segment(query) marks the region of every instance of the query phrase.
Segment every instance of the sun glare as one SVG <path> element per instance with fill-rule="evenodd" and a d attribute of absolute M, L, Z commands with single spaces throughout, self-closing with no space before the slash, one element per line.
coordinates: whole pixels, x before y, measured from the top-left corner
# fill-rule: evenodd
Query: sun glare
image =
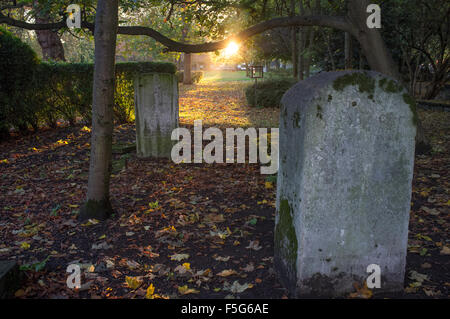
<path fill-rule="evenodd" d="M 224 52 L 226 57 L 230 57 L 234 55 L 238 52 L 239 48 L 239 45 L 233 41 L 228 44 L 229 45 L 225 48 L 225 52 Z"/>

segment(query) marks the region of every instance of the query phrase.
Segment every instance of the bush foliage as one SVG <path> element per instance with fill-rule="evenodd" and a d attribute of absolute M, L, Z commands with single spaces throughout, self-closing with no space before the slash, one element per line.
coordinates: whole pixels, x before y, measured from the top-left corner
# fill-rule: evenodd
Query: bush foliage
<path fill-rule="evenodd" d="M 193 71 L 195 72 L 191 72 L 191 75 L 192 83 L 199 83 L 203 77 L 203 75 L 204 75 L 202 71 Z M 179 71 L 175 73 L 178 79 L 178 82 L 181 83 L 183 82 L 184 72 L 185 71 Z"/>
<path fill-rule="evenodd" d="M 256 105 L 255 102 L 255 84 L 249 86 L 245 88 L 245 94 L 248 105 L 252 107 L 256 107 L 255 106 L 263 108 L 268 107 L 281 107 L 281 99 L 285 92 L 291 88 L 297 81 L 293 79 L 271 79 L 269 80 L 265 80 L 256 84 Z"/>
<path fill-rule="evenodd" d="M 90 123 L 92 116 L 91 106 L 92 102 L 93 76 L 94 65 L 87 63 L 64 63 L 40 62 L 35 53 L 31 48 L 9 32 L 0 28 L 0 139 L 7 137 L 11 128 L 22 131 L 27 131 L 31 126 L 35 131 L 41 123 L 55 128 L 59 119 L 63 119 L 72 125 L 76 123 L 77 118 L 81 118 L 84 123 Z M 128 62 L 116 64 L 116 89 L 114 111 L 115 121 L 119 123 L 134 121 L 134 91 L 133 78 L 138 73 L 149 73 L 154 72 L 175 74 L 176 66 L 170 63 L 136 62 Z"/>

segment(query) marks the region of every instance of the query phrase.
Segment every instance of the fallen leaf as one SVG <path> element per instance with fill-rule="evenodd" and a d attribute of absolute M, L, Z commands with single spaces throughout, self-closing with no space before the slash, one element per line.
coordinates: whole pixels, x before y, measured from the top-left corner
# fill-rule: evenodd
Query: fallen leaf
<path fill-rule="evenodd" d="M 237 272 L 235 270 L 229 269 L 228 270 L 224 270 L 217 274 L 217 276 L 226 277 L 233 275 L 237 275 Z"/>
<path fill-rule="evenodd" d="M 253 263 L 251 263 L 246 266 L 247 267 L 242 268 L 242 270 L 246 272 L 250 272 L 254 271 L 255 268 Z"/>
<path fill-rule="evenodd" d="M 232 257 L 230 256 L 224 257 L 218 256 L 214 258 L 216 261 L 226 262 Z"/>
<path fill-rule="evenodd" d="M 179 286 L 178 288 L 178 292 L 182 295 L 192 294 L 196 294 L 200 291 L 192 288 L 188 288 L 188 286 L 186 285 L 183 286 Z"/>
<path fill-rule="evenodd" d="M 126 276 L 126 282 L 129 288 L 133 289 L 134 290 L 138 289 L 142 284 L 143 282 L 141 278 L 139 277 L 134 277 Z"/>
<path fill-rule="evenodd" d="M 444 246 L 440 252 L 441 255 L 450 255 L 450 247 L 446 246 Z"/>
<path fill-rule="evenodd" d="M 411 271 L 409 277 L 410 279 L 414 281 L 410 286 L 414 287 L 418 287 L 422 285 L 423 281 L 428 280 L 428 276 L 424 274 L 421 274 L 416 271 Z"/>
<path fill-rule="evenodd" d="M 154 299 L 154 294 L 155 288 L 153 284 L 149 284 L 151 285 L 147 288 L 145 297 L 147 298 L 145 299 Z"/>
<path fill-rule="evenodd" d="M 249 245 L 245 248 L 247 249 L 251 249 L 257 251 L 261 249 L 263 247 L 259 245 L 259 241 L 257 240 L 254 241 L 250 241 Z"/>
<path fill-rule="evenodd" d="M 370 299 L 373 295 L 373 294 L 372 290 L 368 289 L 366 281 L 361 289 L 360 284 L 355 282 L 353 285 L 356 290 L 356 292 L 350 294 L 349 297 L 352 298 Z"/>
<path fill-rule="evenodd" d="M 229 283 L 226 283 L 224 286 L 223 290 L 225 290 L 230 291 L 230 292 L 235 294 L 237 293 L 241 293 L 248 289 L 253 288 L 253 285 L 248 283 L 245 283 L 241 285 L 238 281 L 234 281 L 232 285 L 230 287 Z"/>
<path fill-rule="evenodd" d="M 171 260 L 177 261 L 181 261 L 185 259 L 188 259 L 189 258 L 189 254 L 175 254 L 171 256 L 170 255 Z"/>

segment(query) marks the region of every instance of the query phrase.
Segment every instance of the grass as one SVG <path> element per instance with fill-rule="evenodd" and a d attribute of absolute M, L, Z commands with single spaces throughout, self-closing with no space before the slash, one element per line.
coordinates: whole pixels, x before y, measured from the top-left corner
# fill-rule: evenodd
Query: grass
<path fill-rule="evenodd" d="M 203 76 L 202 82 L 206 83 L 211 82 L 224 82 L 245 81 L 250 81 L 252 80 L 246 77 L 246 72 L 244 71 L 205 71 L 204 74 L 204 78 Z"/>
<path fill-rule="evenodd" d="M 246 76 L 246 71 L 204 71 L 204 75 L 201 83 L 208 83 L 213 82 L 217 83 L 228 82 L 253 82 L 254 80 Z M 291 73 L 287 71 L 272 71 L 264 73 L 264 79 L 258 79 L 258 81 L 263 81 L 266 79 L 285 79 L 291 77 Z"/>

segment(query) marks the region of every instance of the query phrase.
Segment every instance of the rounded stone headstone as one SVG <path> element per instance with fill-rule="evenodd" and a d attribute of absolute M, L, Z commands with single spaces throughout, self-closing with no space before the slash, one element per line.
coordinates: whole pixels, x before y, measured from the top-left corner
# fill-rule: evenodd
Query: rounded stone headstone
<path fill-rule="evenodd" d="M 344 71 L 319 74 L 295 85 L 283 96 L 280 117 L 280 158 L 277 187 L 277 208 L 275 232 L 275 265 L 281 280 L 293 296 L 339 296 L 354 290 L 354 282 L 362 287 L 370 275 L 374 265 L 379 266 L 381 286 L 377 291 L 392 291 L 403 289 L 414 158 L 415 136 L 416 132 L 414 104 L 404 89 L 393 80 L 377 72 Z"/>

